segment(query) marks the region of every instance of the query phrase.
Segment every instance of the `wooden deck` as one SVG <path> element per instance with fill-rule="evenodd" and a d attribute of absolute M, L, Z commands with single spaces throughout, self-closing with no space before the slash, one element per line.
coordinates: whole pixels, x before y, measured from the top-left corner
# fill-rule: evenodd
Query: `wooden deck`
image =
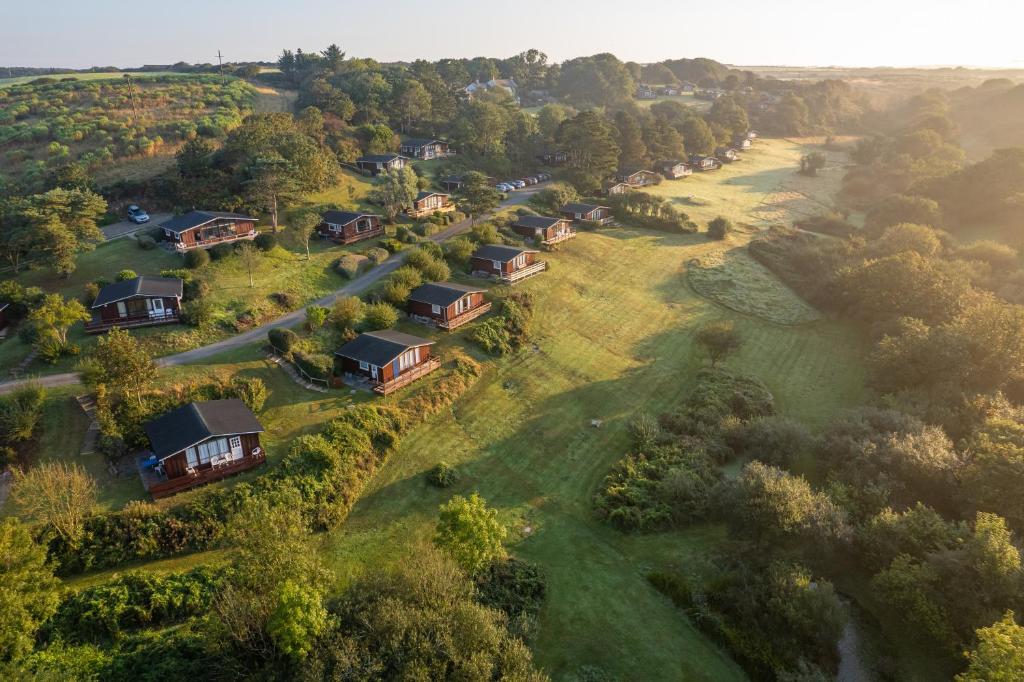
<path fill-rule="evenodd" d="M 388 395 L 408 385 L 434 371 L 440 368 L 441 364 L 440 358 L 432 357 L 426 361 L 411 370 L 388 382 L 379 382 L 373 385 L 373 390 L 378 393 L 384 395 Z"/>
<path fill-rule="evenodd" d="M 538 261 L 531 265 L 511 273 L 499 275 L 499 280 L 510 284 L 514 284 L 518 282 L 540 273 L 547 269 L 547 265 L 546 261 Z"/>
<path fill-rule="evenodd" d="M 550 239 L 542 241 L 541 244 L 548 246 L 552 245 L 576 238 L 577 234 L 576 230 L 571 231 L 556 235 Z"/>
<path fill-rule="evenodd" d="M 419 210 L 409 209 L 405 210 L 407 215 L 412 218 L 417 218 L 430 216 L 436 213 L 441 213 L 441 214 L 453 212 L 457 209 L 454 203 L 451 203 L 445 206 L 433 208 L 427 208 Z"/>
<path fill-rule="evenodd" d="M 85 322 L 84 327 L 85 332 L 91 334 L 105 332 L 115 327 L 124 329 L 175 323 L 179 321 L 179 316 L 178 311 L 168 310 L 166 314 L 159 317 L 147 316 L 139 316 L 120 318 L 112 321 L 102 320 L 92 320 Z"/>
<path fill-rule="evenodd" d="M 484 302 L 484 303 L 469 311 L 445 321 L 439 322 L 437 326 L 442 329 L 452 330 L 467 323 L 488 312 L 492 307 L 492 302 Z"/>
<path fill-rule="evenodd" d="M 214 467 L 197 470 L 190 474 L 170 479 L 152 468 L 145 466 L 148 455 L 141 455 L 137 457 L 136 461 L 142 482 L 147 492 L 155 499 L 163 498 L 194 487 L 226 478 L 261 465 L 265 462 L 265 453 L 261 448 L 258 454 L 254 454 Z"/>
<path fill-rule="evenodd" d="M 190 245 L 186 245 L 180 242 L 173 242 L 173 247 L 176 252 L 182 253 L 199 248 L 208 248 L 220 243 L 227 243 L 245 240 L 253 240 L 257 234 L 257 230 L 253 230 L 247 233 L 221 236 L 202 240 Z"/>
<path fill-rule="evenodd" d="M 385 236 L 385 228 L 382 226 L 377 229 L 371 230 L 357 234 L 353 236 L 349 237 L 340 236 L 338 237 L 322 235 L 326 239 L 338 244 L 346 245 L 373 238 Z"/>

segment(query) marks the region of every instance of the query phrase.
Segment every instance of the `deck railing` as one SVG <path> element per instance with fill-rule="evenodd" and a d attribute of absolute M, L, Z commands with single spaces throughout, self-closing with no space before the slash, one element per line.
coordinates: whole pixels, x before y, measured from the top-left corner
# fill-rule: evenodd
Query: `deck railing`
<path fill-rule="evenodd" d="M 422 377 L 441 367 L 441 362 L 437 357 L 432 357 L 414 368 L 401 374 L 397 377 L 387 382 L 378 382 L 373 385 L 374 391 L 383 395 L 387 395 L 404 387 Z"/>
<path fill-rule="evenodd" d="M 179 314 L 177 310 L 166 309 L 164 314 L 160 316 L 142 315 L 124 317 L 113 320 L 91 320 L 84 323 L 84 328 L 87 333 L 97 333 L 107 331 L 115 327 L 122 328 L 131 328 L 172 323 L 179 321 Z"/>
<path fill-rule="evenodd" d="M 544 271 L 548 268 L 546 261 L 539 261 L 531 265 L 509 273 L 503 273 L 498 277 L 501 281 L 513 284 Z"/>
<path fill-rule="evenodd" d="M 492 308 L 492 302 L 485 302 L 480 305 L 466 312 L 444 321 L 438 321 L 438 327 L 442 329 L 451 330 L 469 322 L 486 313 Z"/>
<path fill-rule="evenodd" d="M 558 234 L 547 240 L 540 242 L 544 245 L 552 245 L 575 238 L 577 234 L 575 230 L 572 230 Z"/>
<path fill-rule="evenodd" d="M 219 466 L 194 470 L 182 476 L 158 481 L 147 481 L 144 476 L 144 483 L 150 495 L 155 499 L 163 498 L 194 487 L 222 479 L 242 472 L 265 463 L 265 454 L 261 448 L 254 452 L 237 460 L 231 461 Z"/>
<path fill-rule="evenodd" d="M 255 229 L 245 233 L 221 236 L 198 240 L 193 244 L 189 245 L 179 242 L 174 242 L 174 249 L 179 252 L 184 252 L 198 248 L 203 248 L 220 243 L 254 239 L 258 233 Z"/>

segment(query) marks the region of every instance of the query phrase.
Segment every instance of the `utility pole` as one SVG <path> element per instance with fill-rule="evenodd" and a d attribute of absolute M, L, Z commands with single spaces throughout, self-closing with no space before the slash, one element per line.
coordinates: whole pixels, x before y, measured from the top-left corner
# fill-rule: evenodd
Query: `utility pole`
<path fill-rule="evenodd" d="M 218 53 L 217 53 L 219 65 L 219 72 L 221 77 L 223 78 L 224 73 L 223 72 L 223 64 L 222 59 L 223 55 L 222 55 L 220 50 L 218 48 Z"/>
<path fill-rule="evenodd" d="M 138 125 L 138 114 L 135 94 L 133 84 L 130 75 L 126 73 L 122 77 L 127 81 L 135 122 Z"/>

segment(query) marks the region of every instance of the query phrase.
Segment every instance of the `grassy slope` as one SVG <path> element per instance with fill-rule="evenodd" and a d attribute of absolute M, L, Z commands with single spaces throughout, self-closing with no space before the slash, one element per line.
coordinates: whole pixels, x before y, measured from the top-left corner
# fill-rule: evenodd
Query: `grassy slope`
<path fill-rule="evenodd" d="M 86 81 L 107 80 L 118 80 L 123 78 L 126 72 L 94 72 L 90 73 L 62 73 L 42 74 L 9 78 L 0 78 L 0 87 L 30 82 L 39 78 L 51 78 L 59 80 L 70 79 Z M 164 71 L 155 71 L 151 72 L 128 72 L 135 80 L 167 76 L 186 78 L 194 76 L 194 74 Z"/>

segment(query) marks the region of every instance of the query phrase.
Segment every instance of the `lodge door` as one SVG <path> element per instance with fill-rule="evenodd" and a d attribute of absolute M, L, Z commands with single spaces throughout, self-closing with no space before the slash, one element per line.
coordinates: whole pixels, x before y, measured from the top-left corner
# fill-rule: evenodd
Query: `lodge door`
<path fill-rule="evenodd" d="M 241 459 L 243 456 L 243 452 L 241 442 L 241 437 L 236 436 L 229 439 L 231 451 L 231 455 L 232 459 Z"/>
<path fill-rule="evenodd" d="M 159 318 L 165 315 L 164 303 L 162 298 L 156 298 L 152 299 L 146 299 L 151 302 L 150 315 L 152 317 Z"/>

